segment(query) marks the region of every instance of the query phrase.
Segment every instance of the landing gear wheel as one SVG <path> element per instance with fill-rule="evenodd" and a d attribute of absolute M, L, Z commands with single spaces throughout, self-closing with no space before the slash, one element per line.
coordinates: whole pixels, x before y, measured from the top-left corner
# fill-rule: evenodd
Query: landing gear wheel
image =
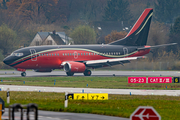
<path fill-rule="evenodd" d="M 89 70 L 85 70 L 84 75 L 85 76 L 91 76 L 91 71 Z"/>
<path fill-rule="evenodd" d="M 26 72 L 22 72 L 21 75 L 23 77 L 27 76 L 26 75 Z"/>
<path fill-rule="evenodd" d="M 75 74 L 71 72 L 66 72 L 67 76 L 73 76 Z"/>

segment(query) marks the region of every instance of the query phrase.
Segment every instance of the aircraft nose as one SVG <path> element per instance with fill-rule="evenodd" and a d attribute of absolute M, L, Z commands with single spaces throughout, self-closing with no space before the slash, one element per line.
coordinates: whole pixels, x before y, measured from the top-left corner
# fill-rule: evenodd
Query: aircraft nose
<path fill-rule="evenodd" d="M 7 57 L 2 61 L 7 65 L 9 65 L 11 63 L 11 59 L 8 57 Z"/>

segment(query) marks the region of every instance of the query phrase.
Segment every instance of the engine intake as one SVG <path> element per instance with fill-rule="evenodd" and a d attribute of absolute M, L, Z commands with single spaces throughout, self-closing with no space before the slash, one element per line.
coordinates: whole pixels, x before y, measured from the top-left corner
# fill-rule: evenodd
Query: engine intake
<path fill-rule="evenodd" d="M 85 71 L 86 67 L 84 63 L 74 62 L 67 62 L 64 67 L 64 71 L 66 72 L 79 73 L 83 73 Z"/>

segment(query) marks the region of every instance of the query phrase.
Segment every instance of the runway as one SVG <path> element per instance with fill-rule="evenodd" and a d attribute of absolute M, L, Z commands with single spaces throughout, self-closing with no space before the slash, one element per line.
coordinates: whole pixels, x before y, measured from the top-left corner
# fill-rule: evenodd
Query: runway
<path fill-rule="evenodd" d="M 116 117 L 101 115 L 92 114 L 80 113 L 74 113 L 60 112 L 56 112 L 46 111 L 38 110 L 38 120 L 130 120 L 127 118 Z M 8 119 L 8 109 L 4 110 L 6 111 L 4 115 L 3 114 L 2 119 Z M 20 114 L 19 112 L 14 114 L 16 115 L 15 118 L 16 120 L 20 120 Z M 30 120 L 34 120 L 34 114 L 31 113 L 30 116 Z M 26 117 L 26 113 L 23 114 L 23 119 L 26 120 L 27 120 Z"/>
<path fill-rule="evenodd" d="M 92 75 L 90 76 L 100 76 L 104 77 L 116 75 L 114 76 L 169 76 L 173 77 L 174 76 L 180 76 L 180 71 L 96 71 L 92 70 Z M 27 75 L 26 77 L 47 77 L 52 76 L 56 77 L 61 76 L 66 76 L 66 73 L 63 71 L 53 71 L 50 73 L 43 73 L 31 71 L 26 71 Z M 0 71 L 0 77 L 21 77 L 21 72 L 14 70 L 4 70 Z M 74 76 L 84 76 L 83 73 L 75 73 Z"/>

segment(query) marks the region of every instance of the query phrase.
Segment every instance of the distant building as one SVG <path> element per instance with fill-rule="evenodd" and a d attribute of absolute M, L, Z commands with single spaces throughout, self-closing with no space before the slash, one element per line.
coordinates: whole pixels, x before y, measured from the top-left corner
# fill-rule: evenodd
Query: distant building
<path fill-rule="evenodd" d="M 30 46 L 34 46 L 47 45 L 67 45 L 69 40 L 71 40 L 71 38 L 66 36 L 67 35 L 63 32 L 58 32 L 52 31 L 54 32 L 38 32 L 35 36 L 30 45 Z"/>

